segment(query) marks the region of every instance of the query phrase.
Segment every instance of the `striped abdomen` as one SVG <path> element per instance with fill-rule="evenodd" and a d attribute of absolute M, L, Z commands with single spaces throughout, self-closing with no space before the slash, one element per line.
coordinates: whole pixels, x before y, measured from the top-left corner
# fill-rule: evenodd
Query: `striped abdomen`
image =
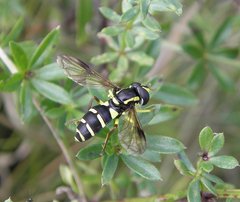
<path fill-rule="evenodd" d="M 113 110 L 111 107 L 103 105 L 97 105 L 89 110 L 83 117 L 80 121 L 79 125 L 77 126 L 75 139 L 78 141 L 82 142 L 87 140 L 92 137 L 103 128 L 113 119 L 117 117 L 119 115 L 117 111 Z"/>

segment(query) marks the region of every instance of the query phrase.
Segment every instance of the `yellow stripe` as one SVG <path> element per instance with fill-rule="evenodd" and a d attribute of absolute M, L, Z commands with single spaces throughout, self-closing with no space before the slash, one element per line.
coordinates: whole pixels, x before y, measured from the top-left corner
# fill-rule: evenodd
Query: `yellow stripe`
<path fill-rule="evenodd" d="M 112 99 L 114 103 L 114 104 L 119 105 L 119 104 L 118 100 L 114 97 Z"/>
<path fill-rule="evenodd" d="M 150 92 L 150 88 L 142 86 L 142 88 L 143 88 L 148 92 Z"/>
<path fill-rule="evenodd" d="M 78 129 L 77 127 L 76 130 L 76 131 L 79 135 L 82 141 L 85 141 L 85 138 Z M 76 139 L 79 143 L 79 141 L 75 136 L 75 141 Z"/>
<path fill-rule="evenodd" d="M 100 105 L 109 106 L 109 102 L 107 101 L 105 102 L 104 102 Z"/>
<path fill-rule="evenodd" d="M 94 109 L 92 108 L 88 111 L 90 111 L 96 114 L 98 112 Z"/>
<path fill-rule="evenodd" d="M 120 114 L 118 112 L 111 108 L 110 107 L 109 111 L 112 119 L 114 119 Z"/>
<path fill-rule="evenodd" d="M 91 136 L 95 136 L 95 134 L 89 125 L 90 124 L 86 124 L 86 126 L 91 135 Z"/>
<path fill-rule="evenodd" d="M 139 101 L 139 97 L 135 96 L 137 97 L 133 97 L 129 99 L 124 101 L 124 104 L 127 104 L 132 101 Z"/>
<path fill-rule="evenodd" d="M 98 114 L 97 117 L 99 121 L 101 124 L 101 125 L 103 129 L 106 125 L 100 114 Z"/>
<path fill-rule="evenodd" d="M 82 123 L 86 123 L 86 122 L 82 117 L 81 121 Z"/>

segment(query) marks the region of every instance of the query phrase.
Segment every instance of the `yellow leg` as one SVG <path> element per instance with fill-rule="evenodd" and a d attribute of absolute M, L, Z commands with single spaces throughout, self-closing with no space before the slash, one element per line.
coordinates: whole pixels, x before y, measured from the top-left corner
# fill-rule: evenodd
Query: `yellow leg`
<path fill-rule="evenodd" d="M 114 127 L 108 132 L 102 147 L 104 148 L 102 148 L 101 157 L 103 155 L 106 148 L 108 142 L 110 138 L 114 131 L 115 130 L 117 129 L 119 121 L 118 117 L 117 119 L 114 120 Z"/>

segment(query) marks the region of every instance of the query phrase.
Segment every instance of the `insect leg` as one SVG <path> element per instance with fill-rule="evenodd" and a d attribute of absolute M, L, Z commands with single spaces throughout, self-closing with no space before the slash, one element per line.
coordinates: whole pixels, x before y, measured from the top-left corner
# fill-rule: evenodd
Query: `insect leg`
<path fill-rule="evenodd" d="M 117 117 L 114 121 L 114 126 L 108 133 L 102 147 L 103 147 L 102 150 L 101 154 L 102 156 L 106 148 L 106 146 L 109 140 L 111 135 L 113 134 L 114 130 L 118 128 L 119 119 Z"/>
<path fill-rule="evenodd" d="M 88 106 L 88 110 L 92 107 L 93 101 L 94 99 L 98 104 L 102 104 L 104 102 L 102 101 L 98 98 L 95 96 L 92 98 L 91 99 Z"/>

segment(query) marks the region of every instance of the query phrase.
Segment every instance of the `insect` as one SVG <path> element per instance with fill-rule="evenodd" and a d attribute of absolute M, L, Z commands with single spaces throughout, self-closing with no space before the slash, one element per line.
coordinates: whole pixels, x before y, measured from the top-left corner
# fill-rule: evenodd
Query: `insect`
<path fill-rule="evenodd" d="M 63 68 L 68 77 L 80 85 L 92 87 L 101 87 L 108 90 L 110 99 L 104 102 L 95 97 L 94 97 L 98 104 L 98 105 L 91 107 L 78 123 L 76 131 L 75 141 L 83 142 L 94 136 L 112 120 L 114 120 L 114 126 L 107 134 L 103 147 L 103 152 L 112 133 L 118 126 L 119 119 L 124 112 L 125 116 L 123 118 L 122 128 L 118 134 L 120 143 L 127 151 L 129 153 L 137 155 L 144 153 L 146 146 L 146 139 L 140 123 L 137 117 L 137 113 L 135 108 L 135 104 L 146 105 L 149 100 L 149 93 L 150 89 L 146 86 L 136 82 L 132 83 L 129 87 L 123 89 L 103 77 L 91 67 L 79 59 L 69 56 L 58 56 L 57 61 L 59 65 Z"/>

